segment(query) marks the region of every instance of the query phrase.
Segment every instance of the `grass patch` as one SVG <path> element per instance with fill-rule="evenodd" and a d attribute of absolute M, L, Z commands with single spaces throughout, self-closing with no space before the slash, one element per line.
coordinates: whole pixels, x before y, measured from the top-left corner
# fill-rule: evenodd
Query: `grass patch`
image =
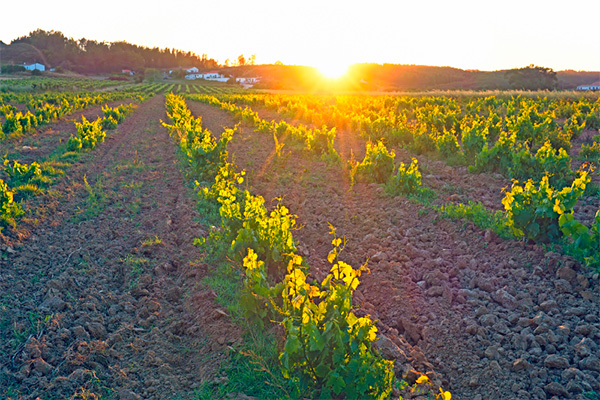
<path fill-rule="evenodd" d="M 256 331 L 245 334 L 244 343 L 240 348 L 235 350 L 231 353 L 230 362 L 223 366 L 221 374 L 226 375 L 227 379 L 222 378 L 211 382 L 204 383 L 194 394 L 196 399 L 216 399 L 231 398 L 240 392 L 258 399 L 277 399 L 300 398 L 299 390 L 294 381 L 285 379 L 280 371 L 277 347 L 277 335 L 271 331 L 263 332 Z"/>
<path fill-rule="evenodd" d="M 506 239 L 515 238 L 507 225 L 507 219 L 504 213 L 500 211 L 492 212 L 487 209 L 482 203 L 470 201 L 466 204 L 449 204 L 433 208 L 439 212 L 439 218 L 446 218 L 454 221 L 461 220 L 467 220 L 472 222 L 482 230 L 490 229 L 499 236 Z"/>
<path fill-rule="evenodd" d="M 284 378 L 280 367 L 279 356 L 278 336 L 275 330 L 265 331 L 258 327 L 251 325 L 244 317 L 240 306 L 241 278 L 241 270 L 232 263 L 226 260 L 229 246 L 221 230 L 213 226 L 207 238 L 196 239 L 195 243 L 200 249 L 203 254 L 203 261 L 215 266 L 203 282 L 217 293 L 215 301 L 226 310 L 234 322 L 244 328 L 243 343 L 237 348 L 232 350 L 228 362 L 221 366 L 220 374 L 227 377 L 204 383 L 194 394 L 196 399 L 214 399 L 229 398 L 233 395 L 240 393 L 262 399 L 270 399 L 299 398 L 298 390 L 293 381 Z"/>
<path fill-rule="evenodd" d="M 25 343 L 30 336 L 38 336 L 42 331 L 51 319 L 53 315 L 47 315 L 43 317 L 36 312 L 30 311 L 27 314 L 27 324 L 22 322 L 13 321 L 9 326 L 10 333 L 6 335 L 8 341 L 14 349 L 18 348 L 23 343 Z M 3 321 L 4 324 L 7 321 Z"/>
<path fill-rule="evenodd" d="M 437 194 L 434 190 L 425 187 L 421 187 L 419 191 L 417 192 L 406 195 L 407 198 L 412 201 L 426 206 L 430 206 L 433 201 L 437 199 Z"/>
<path fill-rule="evenodd" d="M 294 381 L 285 379 L 282 373 L 279 360 L 279 337 L 274 329 L 266 331 L 250 325 L 243 317 L 239 302 L 241 283 L 241 272 L 231 264 L 221 261 L 211 274 L 204 279 L 204 283 L 217 293 L 216 302 L 226 310 L 235 322 L 245 328 L 242 344 L 231 351 L 229 361 L 221 366 L 220 374 L 227 377 L 204 383 L 194 394 L 194 399 L 218 399 L 229 398 L 233 395 L 240 393 L 260 399 L 274 399 L 299 398 L 299 390 Z M 208 243 L 218 246 L 208 253 L 205 259 L 213 258 L 218 254 L 224 254 L 225 249 L 222 242 L 212 240 Z"/>
<path fill-rule="evenodd" d="M 80 222 L 84 220 L 95 218 L 106 208 L 108 196 L 105 190 L 101 176 L 99 176 L 94 185 L 90 185 L 85 175 L 84 177 L 84 187 L 87 193 L 87 197 L 81 206 L 77 208 L 77 211 L 74 217 L 74 222 Z"/>
<path fill-rule="evenodd" d="M 126 189 L 136 192 L 140 191 L 144 183 L 141 181 L 137 182 L 135 181 L 131 181 L 131 183 L 123 183 L 123 188 Z"/>
<path fill-rule="evenodd" d="M 150 262 L 147 258 L 138 256 L 132 254 L 128 254 L 124 259 L 121 259 L 121 262 L 127 267 L 130 280 L 129 289 L 136 287 L 140 277 L 145 271 L 149 268 Z"/>
<path fill-rule="evenodd" d="M 232 317 L 239 323 L 241 319 L 241 312 L 239 308 L 239 301 L 241 286 L 241 270 L 234 268 L 233 264 L 225 261 L 227 252 L 229 247 L 221 230 L 217 228 L 212 227 L 207 238 L 198 238 L 194 240 L 194 244 L 198 246 L 203 255 L 202 260 L 210 265 L 215 265 L 216 267 L 211 269 L 212 272 L 205 278 L 203 282 L 217 293 L 216 302 L 225 308 Z"/>
<path fill-rule="evenodd" d="M 66 151 L 60 155 L 59 155 L 54 158 L 56 159 L 63 162 L 70 163 L 74 163 L 80 160 L 82 156 L 82 154 L 77 152 L 71 151 Z"/>
<path fill-rule="evenodd" d="M 144 162 L 139 160 L 138 155 L 136 150 L 136 152 L 133 160 L 117 164 L 114 168 L 115 172 L 119 175 L 130 175 L 130 174 L 143 172 L 149 168 Z"/>

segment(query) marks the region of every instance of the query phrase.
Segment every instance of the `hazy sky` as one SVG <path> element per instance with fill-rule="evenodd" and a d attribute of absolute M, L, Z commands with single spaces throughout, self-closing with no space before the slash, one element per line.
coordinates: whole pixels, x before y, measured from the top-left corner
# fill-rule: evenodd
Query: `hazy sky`
<path fill-rule="evenodd" d="M 560 70 L 567 69 L 600 71 L 600 30 L 597 19 L 600 14 L 600 0 L 543 1 L 533 0 L 505 0 L 492 2 L 478 0 L 352 1 L 306 0 L 302 1 L 268 0 L 247 1 L 233 0 L 194 1 L 190 0 L 146 1 L 106 0 L 101 2 L 29 0 L 27 2 L 7 1 L 0 7 L 0 39 L 6 43 L 35 29 L 56 30 L 76 39 L 85 38 L 108 42 L 121 40 L 140 45 L 177 48 L 207 55 L 220 61 L 256 54 L 257 63 L 282 63 L 334 68 L 357 62 L 368 62 L 449 66 L 467 69 L 493 70 L 519 67 L 534 64 Z"/>

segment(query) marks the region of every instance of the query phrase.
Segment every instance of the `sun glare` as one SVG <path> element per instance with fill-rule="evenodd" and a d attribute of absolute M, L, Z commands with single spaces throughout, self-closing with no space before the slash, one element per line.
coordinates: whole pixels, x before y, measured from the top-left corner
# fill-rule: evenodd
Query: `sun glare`
<path fill-rule="evenodd" d="M 333 79 L 339 78 L 346 74 L 348 70 L 348 65 L 342 64 L 328 63 L 330 64 L 316 66 L 322 75 L 328 78 Z"/>

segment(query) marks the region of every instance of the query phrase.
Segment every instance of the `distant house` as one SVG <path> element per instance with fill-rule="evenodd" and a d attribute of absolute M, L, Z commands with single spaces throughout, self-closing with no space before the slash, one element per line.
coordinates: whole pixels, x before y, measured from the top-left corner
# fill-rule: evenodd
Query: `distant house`
<path fill-rule="evenodd" d="M 32 71 L 37 70 L 41 71 L 45 71 L 45 65 L 41 64 L 36 62 L 37 63 L 29 64 L 25 64 L 22 66 L 26 69 L 24 70 Z"/>
<path fill-rule="evenodd" d="M 127 69 L 122 69 L 122 74 L 127 74 L 131 76 L 132 76 L 136 73 L 134 71 Z"/>
<path fill-rule="evenodd" d="M 216 71 L 211 71 L 203 74 L 203 79 L 208 80 L 214 80 L 218 81 L 222 79 L 225 79 L 224 75 Z"/>
<path fill-rule="evenodd" d="M 202 79 L 213 81 L 225 82 L 230 78 L 227 78 L 222 74 L 216 71 L 209 71 L 211 72 L 201 73 L 189 74 L 185 75 L 185 79 L 191 80 Z"/>
<path fill-rule="evenodd" d="M 193 67 L 186 70 L 186 72 L 190 74 L 194 73 L 198 73 L 199 71 L 199 69 L 195 67 Z"/>
<path fill-rule="evenodd" d="M 248 89 L 254 86 L 260 79 L 261 78 L 251 77 L 240 77 L 236 78 L 236 83 L 237 83 L 245 89 Z"/>
<path fill-rule="evenodd" d="M 600 81 L 597 81 L 589 85 L 581 85 L 577 87 L 577 90 L 580 91 L 599 90 L 600 90 Z"/>
<path fill-rule="evenodd" d="M 237 79 L 236 77 L 236 82 L 243 84 L 254 84 L 258 82 L 259 78 L 253 77 L 238 77 Z"/>

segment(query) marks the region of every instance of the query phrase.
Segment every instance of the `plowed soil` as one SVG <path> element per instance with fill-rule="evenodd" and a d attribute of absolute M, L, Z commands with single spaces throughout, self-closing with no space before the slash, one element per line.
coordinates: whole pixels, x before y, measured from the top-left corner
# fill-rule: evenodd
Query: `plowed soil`
<path fill-rule="evenodd" d="M 38 220 L 4 237 L 3 258 L 0 262 L 0 397 L 29 399 L 66 398 L 92 393 L 103 398 L 136 399 L 192 398 L 193 389 L 202 382 L 214 380 L 219 363 L 226 358 L 226 346 L 239 341 L 240 331 L 214 302 L 215 294 L 201 283 L 211 266 L 201 263 L 192 239 L 207 234 L 199 222 L 193 192 L 186 189 L 173 144 L 160 120 L 166 120 L 163 95 L 145 102 L 97 148 L 69 169 L 65 178 L 30 206 L 41 209 Z M 600 393 L 600 316 L 598 275 L 552 249 L 518 241 L 503 240 L 469 223 L 440 220 L 435 212 L 403 197 L 388 197 L 380 185 L 359 183 L 352 187 L 343 164 L 329 163 L 286 144 L 283 158 L 276 157 L 272 136 L 255 133 L 251 127 L 242 125 L 228 149 L 238 168 L 246 170 L 249 189 L 274 204 L 279 200 L 295 214 L 302 228 L 294 232 L 300 253 L 308 260 L 313 277 L 323 278 L 330 268 L 326 257 L 331 248 L 330 223 L 348 240 L 341 257 L 356 267 L 367 261 L 370 270 L 354 295 L 359 314 L 369 314 L 378 324 L 382 354 L 396 361 L 398 376 L 412 369 L 428 373 L 434 382 L 451 391 L 454 399 L 587 399 Z M 501 189 L 511 183 L 500 176 L 475 175 L 420 156 L 425 185 L 438 192 L 438 202 L 478 200 L 493 209 L 500 209 Z M 209 106 L 188 101 L 188 106 L 215 135 L 236 124 L 227 113 Z M 360 160 L 364 154 L 364 142 L 352 132 L 338 132 L 336 147 L 344 159 L 352 152 Z M 410 162 L 411 154 L 397 148 L 397 161 Z M 259 109 L 265 119 L 282 118 Z M 59 133 L 68 138 L 68 125 Z"/>
<path fill-rule="evenodd" d="M 68 170 L 65 178 L 32 206 L 44 208 L 42 219 L 6 236 L 0 266 L 0 353 L 1 357 L 0 398 L 47 399 L 74 398 L 76 394 L 124 399 L 168 399 L 189 396 L 197 385 L 213 378 L 226 346 L 239 338 L 238 330 L 213 302 L 215 294 L 200 283 L 208 268 L 198 261 L 198 250 L 192 246 L 193 239 L 203 234 L 203 228 L 198 224 L 193 195 L 186 188 L 175 154 L 175 147 L 159 120 L 166 119 L 163 96 L 157 96 L 143 104 L 114 131 L 109 131 L 106 141 Z M 59 137 L 68 137 L 72 124 L 52 127 Z M 50 141 L 37 141 L 40 153 L 52 151 L 44 145 Z"/>

